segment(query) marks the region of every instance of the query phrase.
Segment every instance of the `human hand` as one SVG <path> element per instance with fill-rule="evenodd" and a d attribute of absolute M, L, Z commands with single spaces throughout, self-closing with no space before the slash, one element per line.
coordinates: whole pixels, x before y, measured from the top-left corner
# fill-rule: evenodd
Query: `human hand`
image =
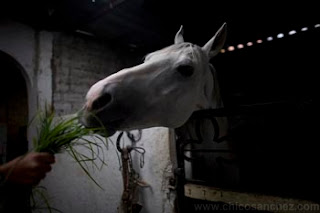
<path fill-rule="evenodd" d="M 51 166 L 55 161 L 54 155 L 48 153 L 40 152 L 30 152 L 23 156 L 18 157 L 9 162 L 5 164 L 0 166 L 0 173 L 8 179 L 6 180 L 13 183 L 22 184 L 36 185 L 45 177 L 47 172 L 51 171 Z"/>

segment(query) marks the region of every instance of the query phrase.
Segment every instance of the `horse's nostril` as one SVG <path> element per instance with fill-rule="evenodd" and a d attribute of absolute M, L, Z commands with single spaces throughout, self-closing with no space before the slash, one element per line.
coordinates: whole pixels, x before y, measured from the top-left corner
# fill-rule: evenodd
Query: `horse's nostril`
<path fill-rule="evenodd" d="M 105 106 L 110 103 L 110 102 L 112 98 L 110 94 L 106 93 L 102 95 L 98 98 L 92 103 L 92 108 L 93 110 L 97 110 Z"/>

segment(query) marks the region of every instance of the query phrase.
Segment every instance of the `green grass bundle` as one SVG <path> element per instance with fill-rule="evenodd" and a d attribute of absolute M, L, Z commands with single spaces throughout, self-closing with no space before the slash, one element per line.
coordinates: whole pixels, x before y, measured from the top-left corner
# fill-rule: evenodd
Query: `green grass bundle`
<path fill-rule="evenodd" d="M 104 147 L 108 148 L 106 139 L 105 141 L 99 136 L 93 133 L 98 132 L 103 132 L 104 135 L 107 135 L 104 128 L 86 128 L 81 124 L 79 122 L 79 118 L 77 115 L 73 115 L 61 117 L 56 117 L 54 111 L 46 109 L 43 113 L 38 113 L 37 124 L 37 134 L 33 141 L 33 151 L 38 152 L 47 152 L 53 154 L 67 152 L 71 156 L 87 175 L 98 187 L 102 188 L 92 176 L 89 171 L 89 164 L 99 169 L 102 169 L 102 165 L 106 165 L 104 158 Z M 33 191 L 31 195 L 31 207 L 35 210 L 45 209 L 52 213 L 54 211 L 61 212 L 57 209 L 51 207 L 44 193 L 44 187 L 33 187 Z M 36 201 L 36 197 L 40 197 L 44 204 L 43 205 Z M 80 146 L 82 150 L 81 152 L 76 148 Z M 100 163 L 100 166 L 97 164 Z"/>
<path fill-rule="evenodd" d="M 45 115 L 40 117 L 40 121 L 37 138 L 34 138 L 33 144 L 34 146 L 34 151 L 39 152 L 48 152 L 52 154 L 60 153 L 60 152 L 64 151 L 77 143 L 77 141 L 85 136 L 92 134 L 92 130 L 84 128 L 81 124 L 77 122 L 78 118 L 76 117 L 65 119 L 62 118 L 58 120 L 54 120 L 54 113 L 50 113 L 46 112 Z"/>
<path fill-rule="evenodd" d="M 100 187 L 100 186 L 89 173 L 87 167 L 88 161 L 98 168 L 96 161 L 100 161 L 101 165 L 100 170 L 104 164 L 105 165 L 103 150 L 103 147 L 108 144 L 101 138 L 93 133 L 96 132 L 104 132 L 104 128 L 86 128 L 81 124 L 79 122 L 79 116 L 59 117 L 55 117 L 55 113 L 46 109 L 44 113 L 39 113 L 39 116 L 37 130 L 37 137 L 33 141 L 33 150 L 37 152 L 48 152 L 52 154 L 61 153 L 65 151 L 69 153 L 72 157 L 89 177 L 95 183 Z M 80 146 L 85 148 L 88 152 L 86 153 L 88 154 L 77 151 L 76 146 Z M 86 136 L 90 136 L 91 140 L 87 139 Z"/>

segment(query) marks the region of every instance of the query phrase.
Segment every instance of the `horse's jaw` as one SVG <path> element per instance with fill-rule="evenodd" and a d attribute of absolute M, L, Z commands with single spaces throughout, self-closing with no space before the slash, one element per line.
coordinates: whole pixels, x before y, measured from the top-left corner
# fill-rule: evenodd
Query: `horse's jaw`
<path fill-rule="evenodd" d="M 78 113 L 78 121 L 86 128 L 94 129 L 94 133 L 98 134 L 104 137 L 110 137 L 115 134 L 118 129 L 114 127 L 111 125 L 107 125 L 102 123 L 95 118 L 88 119 L 88 114 L 87 116 L 84 109 L 83 109 L 79 112 Z"/>
<path fill-rule="evenodd" d="M 153 121 L 158 119 L 150 120 L 142 120 L 129 118 L 127 119 L 120 119 L 112 121 L 102 121 L 94 115 L 88 115 L 86 111 L 82 110 L 79 114 L 79 121 L 84 127 L 88 128 L 99 129 L 94 132 L 104 137 L 110 137 L 116 133 L 118 131 L 128 131 L 137 130 L 156 127 L 177 128 L 183 125 L 186 121 L 178 120 L 180 121 L 163 121 L 155 122 Z M 143 117 L 143 115 L 139 116 L 136 117 Z M 99 127 L 104 127 L 102 128 Z"/>

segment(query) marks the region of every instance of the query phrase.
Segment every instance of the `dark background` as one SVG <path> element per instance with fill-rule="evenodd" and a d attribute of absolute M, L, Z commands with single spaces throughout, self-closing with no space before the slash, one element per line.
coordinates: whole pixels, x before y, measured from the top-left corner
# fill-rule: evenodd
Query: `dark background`
<path fill-rule="evenodd" d="M 29 1 L 15 0 L 13 1 L 2 1 L 0 8 L 2 16 L 9 16 L 32 25 L 37 28 L 42 29 L 63 30 L 67 31 L 82 30 L 92 33 L 97 37 L 145 47 L 154 46 L 162 47 L 172 42 L 172 37 L 181 25 L 185 25 L 185 36 L 188 41 L 202 45 L 209 39 L 224 22 L 228 22 L 228 34 L 227 45 L 230 45 L 254 39 L 262 38 L 282 32 L 318 24 L 319 16 L 315 1 L 291 2 L 271 1 L 233 1 L 227 0 L 223 1 L 211 0 L 190 1 L 176 0 L 64 0 L 33 0 Z"/>
<path fill-rule="evenodd" d="M 18 1 L 5 1 L 1 7 L 2 17 L 9 17 L 30 25 L 36 29 L 43 30 L 62 31 L 73 33 L 78 30 L 87 32 L 99 39 L 107 40 L 117 45 L 127 47 L 128 51 L 135 51 L 139 54 L 155 50 L 171 44 L 180 25 L 184 25 L 185 40 L 203 46 L 225 21 L 228 25 L 228 34 L 225 48 L 241 43 L 254 42 L 253 46 L 218 55 L 212 62 L 217 69 L 225 106 L 234 109 L 244 105 L 251 106 L 259 104 L 260 107 L 244 112 L 239 112 L 229 116 L 231 137 L 235 144 L 240 170 L 240 184 L 234 187 L 246 190 L 310 199 L 319 201 L 320 177 L 318 170 L 320 158 L 317 134 L 318 119 L 316 117 L 315 105 L 317 94 L 319 63 L 319 28 L 314 28 L 315 24 L 319 24 L 319 13 L 315 1 L 282 2 L 278 1 L 200 1 L 160 0 L 95 1 L 83 0 L 53 1 Z M 284 38 L 276 39 L 277 33 L 285 33 Z M 297 34 L 291 36 L 287 35 L 290 30 L 296 30 Z M 274 36 L 274 41 L 266 41 L 267 36 Z M 301 27 L 308 27 L 309 31 L 301 32 Z M 263 39 L 263 43 L 255 44 L 256 39 Z M 110 7 L 110 3 L 115 3 L 114 8 Z"/>

